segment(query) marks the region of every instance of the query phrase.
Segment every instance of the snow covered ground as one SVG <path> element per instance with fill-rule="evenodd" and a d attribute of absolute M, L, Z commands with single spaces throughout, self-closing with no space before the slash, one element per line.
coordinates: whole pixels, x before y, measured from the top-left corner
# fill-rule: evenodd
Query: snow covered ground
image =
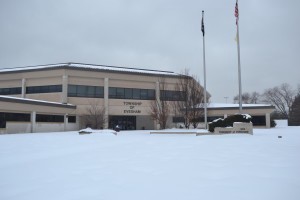
<path fill-rule="evenodd" d="M 278 127 L 271 129 L 255 129 L 253 135 L 196 136 L 192 134 L 183 135 L 177 134 L 164 135 L 160 134 L 149 134 L 149 131 L 120 131 L 117 136 L 109 132 L 103 132 L 81 135 L 76 132 L 0 135 L 0 200 L 80 200 L 84 199 L 93 200 L 117 200 L 121 199 L 136 200 L 155 200 L 159 199 L 186 200 L 202 199 L 239 200 L 300 200 L 300 127 L 287 127 L 285 123 L 278 123 Z M 280 134 L 282 138 L 278 138 Z"/>

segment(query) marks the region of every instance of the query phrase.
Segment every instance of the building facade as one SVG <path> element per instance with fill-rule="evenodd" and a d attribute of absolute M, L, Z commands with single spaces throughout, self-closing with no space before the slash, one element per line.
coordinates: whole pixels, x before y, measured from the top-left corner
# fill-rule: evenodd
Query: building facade
<path fill-rule="evenodd" d="M 174 89 L 178 80 L 181 75 L 173 72 L 122 67 L 97 65 L 74 63 L 63 63 L 61 64 L 46 65 L 1 69 L 0 73 L 0 129 L 2 133 L 23 132 L 61 131 L 76 130 L 89 126 L 82 117 L 89 114 L 89 109 L 93 107 L 101 107 L 105 120 L 102 128 L 113 128 L 118 124 L 123 130 L 157 129 L 158 127 L 155 121 L 151 119 L 149 112 L 151 102 L 157 99 L 162 98 L 161 94 L 168 95 L 168 101 L 176 100 L 176 93 L 181 92 Z M 273 108 L 274 107 L 264 107 L 263 114 L 257 112 L 261 116 L 265 116 L 266 120 Z M 176 126 L 171 114 L 168 124 L 169 128 Z M 217 112 L 213 109 L 207 114 L 218 115 L 224 111 Z M 164 90 L 159 89 L 163 77 L 164 83 Z M 268 128 L 268 121 L 264 125 Z"/>

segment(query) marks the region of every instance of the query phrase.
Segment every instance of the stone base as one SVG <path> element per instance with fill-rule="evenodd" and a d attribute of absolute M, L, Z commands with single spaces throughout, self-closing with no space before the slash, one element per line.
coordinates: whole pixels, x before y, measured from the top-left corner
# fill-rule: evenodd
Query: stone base
<path fill-rule="evenodd" d="M 221 134 L 229 134 L 236 133 L 253 134 L 253 125 L 252 123 L 248 123 L 236 122 L 233 125 L 233 127 L 216 127 L 214 133 Z"/>
<path fill-rule="evenodd" d="M 154 131 L 150 132 L 150 134 L 195 134 L 198 132 L 183 131 Z"/>

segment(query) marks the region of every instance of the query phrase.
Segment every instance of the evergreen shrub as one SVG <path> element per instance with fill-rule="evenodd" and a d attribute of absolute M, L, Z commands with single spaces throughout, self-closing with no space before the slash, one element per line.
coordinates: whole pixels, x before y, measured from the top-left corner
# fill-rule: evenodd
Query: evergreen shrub
<path fill-rule="evenodd" d="M 276 127 L 277 123 L 276 124 L 275 120 L 271 119 L 271 124 L 269 125 L 273 128 Z"/>
<path fill-rule="evenodd" d="M 227 118 L 223 119 L 220 118 L 213 121 L 209 123 L 209 130 L 210 132 L 214 132 L 214 129 L 217 127 L 233 127 L 233 123 L 236 122 L 241 122 L 250 123 L 252 118 L 250 115 L 246 114 L 237 114 L 229 116 Z"/>
<path fill-rule="evenodd" d="M 298 94 L 295 98 L 292 104 L 291 109 L 289 113 L 288 124 L 288 126 L 300 126 L 300 94 Z"/>

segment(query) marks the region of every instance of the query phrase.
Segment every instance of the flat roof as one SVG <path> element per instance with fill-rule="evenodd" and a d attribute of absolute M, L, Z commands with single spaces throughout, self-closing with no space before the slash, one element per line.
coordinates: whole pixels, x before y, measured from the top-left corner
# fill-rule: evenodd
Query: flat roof
<path fill-rule="evenodd" d="M 76 109 L 76 105 L 70 104 L 65 104 L 56 102 L 52 102 L 48 101 L 39 100 L 24 98 L 17 97 L 7 96 L 0 95 L 0 101 L 6 102 L 19 103 L 35 105 L 48 106 L 54 107 L 71 108 Z"/>
<path fill-rule="evenodd" d="M 136 74 L 145 74 L 154 75 L 175 76 L 182 76 L 182 74 L 179 74 L 171 71 L 155 70 L 139 68 L 126 67 L 122 67 L 105 65 L 100 65 L 90 64 L 78 63 L 71 62 L 67 63 L 49 64 L 45 65 L 27 66 L 25 67 L 7 68 L 0 69 L 0 74 L 3 73 L 14 73 L 26 71 L 36 71 L 40 70 L 59 69 L 69 69 L 80 70 L 99 71 L 112 72 Z"/>
<path fill-rule="evenodd" d="M 207 107 L 207 109 L 214 110 L 224 110 L 239 109 L 239 104 L 235 104 L 219 103 L 209 103 Z M 245 109 L 275 109 L 275 106 L 274 106 L 270 104 L 242 104 L 242 108 Z"/>

